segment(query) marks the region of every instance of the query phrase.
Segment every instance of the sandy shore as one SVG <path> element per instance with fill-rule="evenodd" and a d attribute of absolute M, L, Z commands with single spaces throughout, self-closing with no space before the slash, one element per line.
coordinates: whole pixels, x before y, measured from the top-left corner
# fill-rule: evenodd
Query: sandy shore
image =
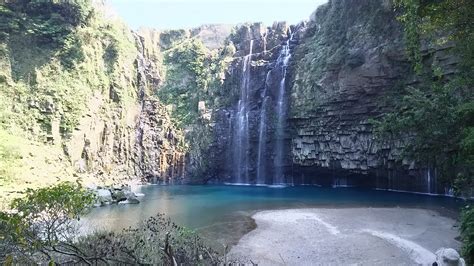
<path fill-rule="evenodd" d="M 434 211 L 419 209 L 387 208 L 351 208 L 349 209 L 295 209 L 257 212 L 252 218 L 256 220 L 257 228 L 244 236 L 237 245 L 232 248 L 229 254 L 231 258 L 245 257 L 260 265 L 345 265 L 349 264 L 372 265 L 431 265 L 435 260 L 434 252 L 440 247 L 451 247 L 459 250 L 460 244 L 455 238 L 458 234 L 458 230 L 453 219 L 441 216 Z"/>

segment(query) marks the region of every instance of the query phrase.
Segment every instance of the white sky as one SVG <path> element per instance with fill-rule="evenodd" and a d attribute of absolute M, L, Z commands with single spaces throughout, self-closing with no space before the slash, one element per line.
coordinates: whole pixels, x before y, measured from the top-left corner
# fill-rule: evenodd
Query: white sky
<path fill-rule="evenodd" d="M 287 21 L 291 23 L 296 23 L 302 20 L 308 19 L 311 13 L 321 4 L 327 2 L 327 0 L 201 0 L 107 0 L 107 2 L 131 27 L 135 29 L 142 26 L 164 29 L 175 28 L 189 28 L 198 26 L 204 24 L 216 23 L 223 24 L 234 24 L 246 22 L 263 22 L 267 25 L 271 25 L 275 21 Z"/>

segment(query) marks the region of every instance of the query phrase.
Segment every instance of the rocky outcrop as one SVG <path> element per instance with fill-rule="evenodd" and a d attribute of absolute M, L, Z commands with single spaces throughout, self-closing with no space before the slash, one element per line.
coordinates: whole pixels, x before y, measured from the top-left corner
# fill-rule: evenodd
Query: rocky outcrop
<path fill-rule="evenodd" d="M 132 191 L 130 186 L 114 186 L 112 187 L 90 187 L 89 190 L 94 194 L 96 198 L 96 202 L 93 206 L 98 207 L 103 206 L 115 203 L 122 204 L 136 204 L 140 203 L 139 196 L 143 196 L 143 194 L 136 194 Z"/>
<path fill-rule="evenodd" d="M 138 179 L 149 182 L 158 182 L 169 183 L 174 182 L 183 177 L 184 157 L 182 133 L 172 123 L 167 107 L 151 96 L 161 83 L 160 56 L 152 35 L 141 36 L 135 33 L 135 44 L 137 48 L 136 58 L 134 64 L 134 76 L 128 77 L 130 90 L 133 94 L 129 101 L 122 101 L 118 104 L 114 104 L 117 99 L 120 88 L 110 87 L 110 94 L 106 96 L 97 92 L 87 105 L 87 111 L 82 117 L 78 126 L 69 138 L 64 140 L 66 154 L 72 163 L 77 172 L 92 175 L 103 183 L 120 183 L 125 179 Z"/>
<path fill-rule="evenodd" d="M 133 160 L 135 167 L 135 175 L 154 183 L 160 182 L 167 183 L 176 183 L 181 182 L 184 177 L 184 165 L 185 153 L 183 149 L 184 141 L 180 131 L 176 129 L 171 120 L 165 106 L 156 100 L 144 100 L 142 103 L 142 109 L 138 124 L 136 136 L 135 152 Z"/>
<path fill-rule="evenodd" d="M 435 256 L 436 254 L 436 265 L 441 266 L 465 266 L 466 264 L 464 259 L 460 257 L 459 253 L 455 250 L 451 248 L 441 248 L 436 251 Z"/>
<path fill-rule="evenodd" d="M 232 31 L 233 25 L 223 24 L 207 24 L 190 30 L 190 36 L 196 38 L 200 39 L 206 47 L 212 50 L 218 49 L 224 46 L 225 42 Z"/>
<path fill-rule="evenodd" d="M 161 50 L 166 50 L 171 48 L 176 44 L 191 38 L 199 39 L 209 50 L 216 50 L 223 47 L 228 37 L 231 33 L 233 25 L 227 24 L 208 24 L 206 25 L 202 25 L 198 27 L 190 29 L 183 29 L 161 30 L 145 28 L 140 28 L 138 32 L 141 36 L 145 37 L 144 40 L 155 45 L 153 47 L 147 45 L 148 49 Z"/>

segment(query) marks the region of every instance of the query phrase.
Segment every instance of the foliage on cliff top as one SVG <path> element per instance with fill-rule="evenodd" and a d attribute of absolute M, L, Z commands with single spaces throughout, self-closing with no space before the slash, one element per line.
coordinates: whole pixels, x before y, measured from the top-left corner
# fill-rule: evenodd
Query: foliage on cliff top
<path fill-rule="evenodd" d="M 75 29 L 88 23 L 92 15 L 92 7 L 90 1 L 73 0 L 71 1 L 43 1 L 20 0 L 16 1 L 9 1 L 0 6 L 0 40 L 7 40 L 16 36 L 20 36 L 33 40 L 44 49 L 53 50 L 52 52 L 59 52 L 64 64 L 72 64 L 74 60 L 81 60 L 83 55 L 76 47 L 71 47 L 66 51 L 61 52 L 62 48 L 71 44 L 77 45 L 80 41 L 74 33 Z"/>
<path fill-rule="evenodd" d="M 225 47 L 221 49 L 211 51 L 205 47 L 201 40 L 194 38 L 190 38 L 173 45 L 170 49 L 164 51 L 164 63 L 166 67 L 165 81 L 163 85 L 157 93 L 158 97 L 166 104 L 175 106 L 172 114 L 176 122 L 180 126 L 192 125 L 199 118 L 198 105 L 198 101 L 204 101 L 207 108 L 216 107 L 219 96 L 223 96 L 221 92 L 221 79 L 229 61 L 231 48 Z"/>
<path fill-rule="evenodd" d="M 21 126 L 30 135 L 35 135 L 30 129 L 39 123 L 40 132 L 47 132 L 52 117 L 60 117 L 62 133 L 70 133 L 78 123 L 87 102 L 91 98 L 93 91 L 106 92 L 112 87 L 120 101 L 136 97 L 129 89 L 134 77 L 133 61 L 136 55 L 134 40 L 127 28 L 117 22 L 104 20 L 101 13 L 91 7 L 91 1 L 31 1 L 24 0 L 9 2 L 1 6 L 1 26 L 4 34 L 1 40 L 1 49 L 4 56 L 0 60 L 3 67 L 0 82 L 2 98 L 13 100 L 2 104 L 2 122 L 4 127 L 9 127 L 13 124 Z M 23 123 L 18 117 L 30 117 L 31 119 Z"/>
<path fill-rule="evenodd" d="M 438 1 L 416 0 L 395 0 L 395 7 L 401 9 L 402 13 L 398 18 L 404 25 L 408 54 L 414 63 L 415 68 L 419 73 L 422 69 L 422 53 L 421 49 L 422 45 L 428 48 L 438 45 L 443 45 L 451 41 L 456 43 L 455 51 L 463 56 L 462 66 L 464 71 L 471 71 L 474 64 L 474 49 L 472 44 L 474 39 L 474 19 L 472 19 L 472 14 L 474 10 L 474 2 L 469 0 L 444 0 Z"/>
<path fill-rule="evenodd" d="M 351 5 L 344 1 L 330 1 L 326 4 L 319 7 L 312 16 L 312 20 L 308 24 L 305 34 L 300 43 L 297 47 L 293 59 L 295 66 L 294 82 L 291 95 L 292 107 L 290 115 L 297 117 L 311 117 L 321 104 L 341 96 L 337 81 L 333 83 L 335 87 L 321 86 L 326 80 L 321 80 L 329 73 L 343 71 L 347 66 L 351 67 L 354 62 L 363 60 L 358 54 L 358 50 L 380 49 L 389 50 L 400 45 L 400 41 L 396 33 L 399 26 L 392 22 L 395 15 L 392 10 L 379 1 L 370 1 L 364 0 Z"/>

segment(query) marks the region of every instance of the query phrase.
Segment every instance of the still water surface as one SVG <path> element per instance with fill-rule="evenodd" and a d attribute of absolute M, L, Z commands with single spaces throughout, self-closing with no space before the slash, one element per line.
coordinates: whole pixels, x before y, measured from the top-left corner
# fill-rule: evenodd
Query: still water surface
<path fill-rule="evenodd" d="M 460 199 L 405 193 L 353 188 L 326 188 L 307 186 L 276 188 L 272 187 L 208 185 L 202 186 L 161 186 L 152 185 L 139 187 L 137 192 L 146 194 L 141 199 L 141 203 L 136 205 L 112 205 L 94 209 L 83 221 L 87 226 L 88 230 L 113 230 L 117 231 L 130 226 L 135 226 L 141 221 L 158 213 L 164 213 L 177 223 L 195 230 L 215 245 L 235 244 L 241 236 L 252 229 L 255 225 L 250 216 L 257 211 L 262 210 L 315 207 L 326 208 L 388 207 L 401 207 L 434 209 L 445 215 L 455 215 L 464 202 Z"/>

